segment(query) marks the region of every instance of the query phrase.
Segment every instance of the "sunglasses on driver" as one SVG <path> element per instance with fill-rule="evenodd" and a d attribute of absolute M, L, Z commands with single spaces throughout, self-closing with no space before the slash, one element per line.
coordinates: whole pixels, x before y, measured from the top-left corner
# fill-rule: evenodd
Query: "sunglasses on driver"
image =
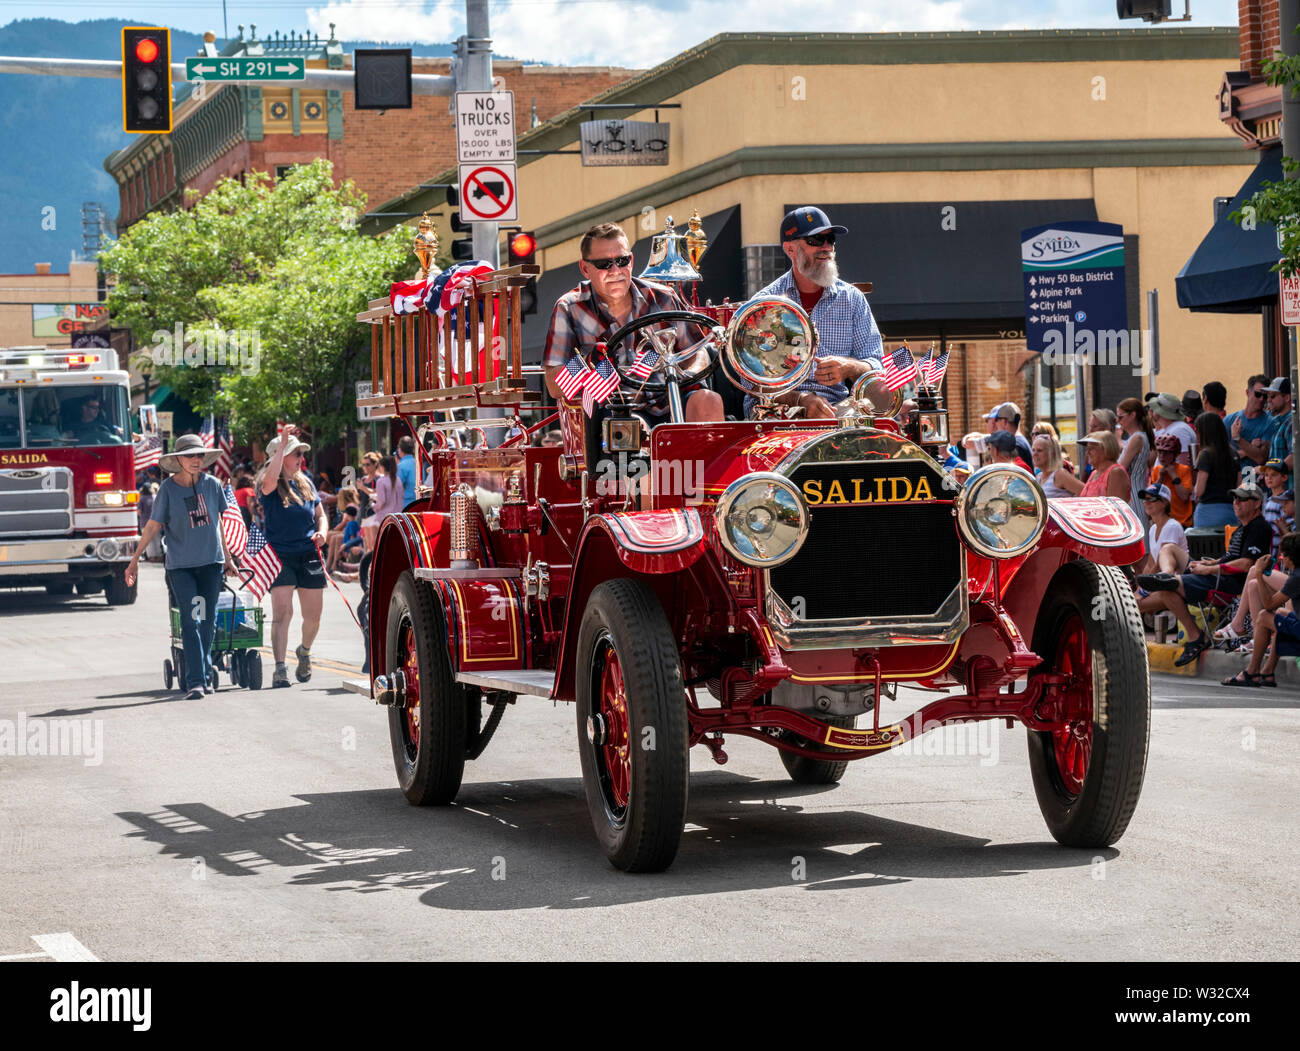
<path fill-rule="evenodd" d="M 604 271 L 608 270 L 612 267 L 621 269 L 629 265 L 632 260 L 632 254 L 624 254 L 612 258 L 594 259 L 585 259 L 584 261 L 596 269 Z"/>

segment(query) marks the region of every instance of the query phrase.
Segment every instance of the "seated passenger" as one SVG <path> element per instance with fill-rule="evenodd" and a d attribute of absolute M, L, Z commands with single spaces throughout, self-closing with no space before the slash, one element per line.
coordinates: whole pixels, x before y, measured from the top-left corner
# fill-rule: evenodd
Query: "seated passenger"
<path fill-rule="evenodd" d="M 839 279 L 834 247 L 837 234 L 849 232 L 845 226 L 832 225 L 824 210 L 804 205 L 785 215 L 779 228 L 782 249 L 791 261 L 791 270 L 758 292 L 755 296 L 781 296 L 800 303 L 818 331 L 817 362 L 815 373 L 797 389 L 773 399 L 779 404 L 802 407 L 809 419 L 834 419 L 834 407 L 848 397 L 852 383 L 866 371 L 869 358 L 879 362 L 883 355 L 883 342 L 864 294 L 854 286 Z M 754 399 L 746 398 L 746 412 L 750 411 Z"/>
<path fill-rule="evenodd" d="M 603 223 L 589 229 L 581 241 L 579 269 L 584 279 L 581 284 L 559 298 L 554 309 L 547 338 L 544 360 L 547 390 L 559 401 L 564 398 L 554 379 L 577 350 L 587 359 L 591 348 L 630 321 L 653 312 L 690 309 L 671 288 L 632 277 L 633 256 L 623 229 L 614 223 Z M 724 417 L 722 398 L 703 383 L 696 383 L 681 389 L 686 422 L 722 421 Z M 663 421 L 669 413 L 667 393 L 649 394 L 648 415 Z M 633 364 L 638 340 L 635 335 L 620 347 L 610 348 L 625 369 Z"/>

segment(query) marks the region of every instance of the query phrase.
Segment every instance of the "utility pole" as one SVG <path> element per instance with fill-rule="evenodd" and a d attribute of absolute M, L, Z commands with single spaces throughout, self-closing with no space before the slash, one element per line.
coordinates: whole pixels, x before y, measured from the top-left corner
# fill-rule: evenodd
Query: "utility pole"
<path fill-rule="evenodd" d="M 1300 99 L 1290 85 L 1284 85 L 1282 92 L 1282 140 L 1284 157 L 1300 159 Z M 1297 35 L 1297 28 L 1300 24 L 1300 0 L 1279 0 L 1280 50 L 1285 57 L 1300 54 L 1300 39 Z M 1296 327 L 1286 326 L 1289 371 L 1294 408 L 1298 384 Z M 1297 416 L 1293 407 L 1292 429 L 1293 463 L 1300 464 L 1300 455 L 1296 454 L 1300 441 L 1300 431 L 1297 427 Z M 1288 179 L 1296 179 L 1300 172 L 1290 171 L 1284 176 Z"/>
<path fill-rule="evenodd" d="M 458 60 L 456 74 L 456 91 L 491 91 L 493 86 L 492 59 L 492 43 L 490 33 L 488 0 L 466 0 L 466 34 L 457 41 Z M 497 223 L 478 222 L 473 224 L 473 247 L 475 257 L 485 261 L 495 269 L 499 262 L 499 232 Z"/>

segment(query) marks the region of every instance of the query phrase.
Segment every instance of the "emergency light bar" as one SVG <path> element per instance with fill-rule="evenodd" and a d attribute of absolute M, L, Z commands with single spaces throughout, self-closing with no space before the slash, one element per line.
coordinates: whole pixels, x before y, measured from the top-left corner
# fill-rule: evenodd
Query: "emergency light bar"
<path fill-rule="evenodd" d="M 102 359 L 100 355 L 68 351 L 50 350 L 42 346 L 0 348 L 0 366 L 23 366 L 31 368 L 54 369 L 88 368 L 99 364 Z"/>

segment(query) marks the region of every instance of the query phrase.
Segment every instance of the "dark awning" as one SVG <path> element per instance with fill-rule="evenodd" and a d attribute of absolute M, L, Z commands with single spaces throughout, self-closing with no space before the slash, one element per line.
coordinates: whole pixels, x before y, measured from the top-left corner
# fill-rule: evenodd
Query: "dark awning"
<path fill-rule="evenodd" d="M 741 219 L 739 205 L 703 217 L 702 223 L 709 246 L 699 265 L 702 280 L 698 290 L 699 300 L 720 302 L 726 297 L 739 302 L 744 299 L 744 265 L 740 232 Z M 579 284 L 582 278 L 576 263 L 548 269 L 538 279 L 538 313 L 527 318 L 523 330 L 525 363 L 540 364 L 550 319 L 556 300 Z M 634 274 L 645 268 L 653 234 L 646 232 L 633 246 Z M 678 229 L 684 231 L 689 212 L 673 217 Z M 660 224 L 667 216 L 661 209 Z"/>
<path fill-rule="evenodd" d="M 1057 200 L 947 201 L 920 203 L 822 204 L 832 221 L 850 229 L 835 245 L 840 275 L 845 281 L 872 281 L 873 289 L 869 299 L 874 317 L 883 324 L 946 319 L 1019 319 L 1022 326 L 1025 313 L 1021 258 L 1021 230 L 1053 222 L 1098 219 L 1092 199 Z M 800 201 L 785 206 L 785 211 L 810 202 Z"/>
<path fill-rule="evenodd" d="M 1274 147 L 1262 154 L 1254 170 L 1233 199 L 1223 216 L 1216 222 L 1175 278 L 1178 305 L 1189 310 L 1230 313 L 1257 312 L 1262 304 L 1274 302 L 1278 295 L 1278 274 L 1271 269 L 1279 260 L 1275 228 L 1271 223 L 1259 222 L 1254 230 L 1245 230 L 1229 217 L 1267 181 L 1282 181 L 1281 147 Z"/>

